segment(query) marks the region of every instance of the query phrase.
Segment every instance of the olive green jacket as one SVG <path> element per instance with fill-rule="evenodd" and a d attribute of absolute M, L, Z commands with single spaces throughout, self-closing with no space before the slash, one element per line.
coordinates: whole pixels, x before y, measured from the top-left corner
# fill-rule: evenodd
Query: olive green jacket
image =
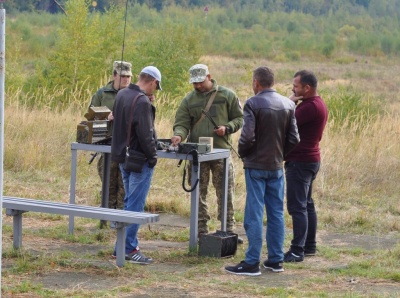
<path fill-rule="evenodd" d="M 239 130 L 243 125 L 243 111 L 237 96 L 232 90 L 222 86 L 218 86 L 218 91 L 208 112 L 218 126 L 228 126 L 228 134 L 224 136 L 218 136 L 214 131 L 214 126 L 206 116 L 202 121 L 195 125 L 195 124 L 202 115 L 202 111 L 206 106 L 211 95 L 216 90 L 217 82 L 212 79 L 213 87 L 211 91 L 207 93 L 202 93 L 194 90 L 187 94 L 182 101 L 176 113 L 175 122 L 173 127 L 174 135 L 181 136 L 183 142 L 188 137 L 188 142 L 199 143 L 199 137 L 213 137 L 213 142 L 214 148 L 230 149 L 231 138 L 230 134 Z"/>
<path fill-rule="evenodd" d="M 113 88 L 113 85 L 114 81 L 109 81 L 107 85 L 99 89 L 93 96 L 91 100 L 90 106 L 98 107 L 103 106 L 108 107 L 112 112 L 114 104 L 118 91 Z M 110 123 L 108 134 L 112 136 L 112 122 Z"/>
<path fill-rule="evenodd" d="M 91 100 L 90 106 L 94 106 L 96 107 L 103 106 L 107 106 L 112 112 L 117 93 L 119 92 L 113 88 L 113 85 L 114 81 L 111 81 L 107 83 L 107 85 L 99 89 L 93 96 Z"/>

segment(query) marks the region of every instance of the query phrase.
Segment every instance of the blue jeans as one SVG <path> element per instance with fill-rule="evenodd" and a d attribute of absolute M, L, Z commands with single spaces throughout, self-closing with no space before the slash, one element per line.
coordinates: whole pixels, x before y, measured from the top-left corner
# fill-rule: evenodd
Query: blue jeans
<path fill-rule="evenodd" d="M 266 238 L 268 254 L 268 258 L 270 262 L 275 263 L 283 261 L 284 255 L 283 249 L 284 237 L 284 177 L 282 169 L 271 171 L 252 169 L 245 168 L 245 173 L 246 189 L 247 193 L 246 200 L 244 220 L 244 226 L 249 243 L 246 253 L 245 262 L 251 265 L 257 264 L 260 260 L 263 240 L 263 227 L 264 205 L 266 210 L 267 218 Z"/>
<path fill-rule="evenodd" d="M 147 163 L 144 165 L 142 173 L 128 172 L 123 169 L 123 164 L 119 164 L 121 172 L 124 186 L 125 190 L 124 205 L 124 210 L 139 212 L 143 212 L 146 201 L 146 198 L 149 190 L 154 168 L 149 168 Z M 126 227 L 126 240 L 125 253 L 129 253 L 134 250 L 138 249 L 138 242 L 137 235 L 140 224 L 131 224 Z"/>
<path fill-rule="evenodd" d="M 316 177 L 320 167 L 320 162 L 295 162 L 289 161 L 285 163 L 286 183 L 287 206 L 288 212 L 292 216 L 293 230 L 293 239 L 291 243 L 291 249 L 292 251 L 302 255 L 305 249 L 309 251 L 315 251 L 316 249 L 317 216 L 312 196 L 312 184 Z"/>

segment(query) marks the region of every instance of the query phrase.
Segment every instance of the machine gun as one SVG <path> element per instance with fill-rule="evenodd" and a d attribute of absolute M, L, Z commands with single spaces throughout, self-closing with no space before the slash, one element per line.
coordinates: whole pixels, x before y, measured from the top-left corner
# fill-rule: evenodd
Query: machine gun
<path fill-rule="evenodd" d="M 218 129 L 219 127 L 211 116 L 206 110 L 202 109 L 202 112 L 213 125 L 214 127 L 214 129 Z M 229 145 L 231 149 L 239 158 L 239 159 L 241 158 L 237 151 L 233 148 L 232 144 L 224 137 L 223 138 L 228 145 Z"/>

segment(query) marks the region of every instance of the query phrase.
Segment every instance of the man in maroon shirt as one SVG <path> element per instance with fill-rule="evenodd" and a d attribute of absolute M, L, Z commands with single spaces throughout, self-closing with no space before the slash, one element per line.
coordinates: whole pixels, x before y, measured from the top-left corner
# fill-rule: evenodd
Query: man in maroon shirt
<path fill-rule="evenodd" d="M 317 216 L 312 196 L 312 186 L 320 167 L 320 152 L 319 143 L 322 137 L 325 126 L 328 116 L 328 111 L 324 102 L 317 92 L 317 79 L 313 73 L 306 70 L 298 71 L 294 76 L 292 93 L 295 93 L 289 98 L 297 104 L 295 114 L 300 138 L 300 142 L 285 158 L 286 191 L 287 199 L 287 209 L 292 218 L 293 228 L 293 237 L 289 251 L 285 253 L 284 262 L 302 262 L 305 256 L 315 255 L 316 251 L 316 242 Z M 297 106 L 300 99 L 301 101 Z"/>

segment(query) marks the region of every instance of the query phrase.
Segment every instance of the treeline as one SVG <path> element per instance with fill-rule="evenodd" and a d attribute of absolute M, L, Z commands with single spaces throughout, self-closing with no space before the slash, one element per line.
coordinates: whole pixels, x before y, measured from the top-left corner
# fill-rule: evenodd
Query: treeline
<path fill-rule="evenodd" d="M 119 5 L 111 5 L 104 13 L 99 10 L 100 0 L 94 10 L 92 1 L 82 0 L 67 0 L 63 8 L 65 13 L 52 14 L 45 12 L 19 12 L 7 18 L 6 50 L 7 70 L 6 82 L 7 89 L 20 89 L 26 94 L 42 92 L 53 92 L 53 101 L 45 104 L 52 106 L 70 102 L 68 95 L 78 90 L 89 90 L 88 95 L 95 91 L 111 72 L 112 61 L 122 58 L 133 62 L 138 67 L 146 65 L 155 65 L 164 73 L 163 86 L 173 95 L 183 94 L 188 86 L 186 82 L 187 69 L 205 55 L 218 55 L 239 58 L 261 58 L 279 62 L 287 62 L 305 59 L 320 61 L 328 60 L 343 64 L 361 61 L 361 55 L 383 59 L 400 57 L 400 17 L 373 17 L 365 12 L 376 2 L 372 1 L 353 1 L 353 7 L 360 7 L 359 15 L 350 10 L 316 16 L 300 12 L 271 11 L 252 9 L 250 5 L 261 5 L 266 1 L 226 1 L 226 7 L 208 5 L 208 12 L 201 1 L 197 1 L 198 7 L 190 8 L 175 5 L 177 1 L 162 1 L 171 4 L 160 11 L 138 1 L 126 9 L 126 3 L 114 1 Z M 240 4 L 243 9 L 238 12 L 236 6 Z M 214 1 L 222 6 L 224 1 Z M 282 3 L 278 1 L 269 1 L 273 4 Z M 85 104 L 89 99 L 81 98 Z M 123 44 L 125 51 L 121 51 Z"/>
<path fill-rule="evenodd" d="M 112 61 L 117 60 L 131 61 L 134 65 L 133 72 L 135 77 L 143 66 L 156 65 L 163 74 L 163 87 L 171 94 L 185 94 L 190 88 L 187 79 L 187 71 L 191 65 L 199 60 L 202 53 L 200 47 L 201 35 L 189 24 L 176 24 L 166 19 L 158 26 L 147 29 L 143 22 L 140 26 L 132 24 L 132 15 L 136 15 L 135 9 L 129 9 L 129 24 L 125 29 L 124 14 L 124 6 L 113 6 L 104 13 L 91 12 L 86 0 L 69 0 L 65 7 L 65 14 L 33 13 L 20 13 L 9 18 L 7 23 L 6 55 L 7 65 L 6 92 L 19 94 L 24 104 L 40 107 L 53 108 L 68 107 L 72 104 L 78 104 L 86 107 L 94 91 L 106 83 L 112 72 Z M 157 19 L 158 12 L 137 4 L 137 9 L 142 10 L 141 17 Z"/>
<path fill-rule="evenodd" d="M 223 8 L 230 8 L 238 12 L 249 9 L 273 12 L 284 12 L 288 13 L 295 12 L 310 14 L 314 16 L 333 14 L 343 12 L 354 14 L 362 14 L 366 13 L 373 17 L 400 17 L 400 0 L 245 0 L 148 0 L 86 0 L 87 4 L 90 5 L 92 10 L 97 10 L 103 12 L 107 10 L 114 5 L 125 5 L 127 1 L 130 6 L 137 4 L 144 5 L 151 9 L 155 9 L 159 11 L 172 6 L 178 6 L 184 8 L 196 8 L 201 7 L 208 10 L 220 7 Z M 5 8 L 13 13 L 20 12 L 45 12 L 54 13 L 65 12 L 65 7 L 67 0 L 7 0 L 4 5 Z"/>

